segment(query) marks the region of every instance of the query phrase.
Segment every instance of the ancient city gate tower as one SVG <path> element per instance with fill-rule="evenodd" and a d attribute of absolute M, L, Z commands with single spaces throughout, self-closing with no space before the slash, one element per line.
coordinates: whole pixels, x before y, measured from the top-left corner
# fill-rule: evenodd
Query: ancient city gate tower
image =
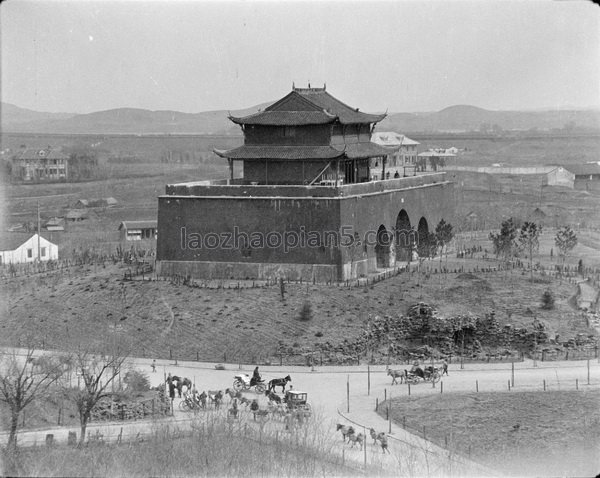
<path fill-rule="evenodd" d="M 197 278 L 263 279 L 277 277 L 318 281 L 343 280 L 394 266 L 396 262 L 410 259 L 419 232 L 432 230 L 440 219 L 453 220 L 453 190 L 444 173 L 422 174 L 410 177 L 372 181 L 370 163 L 393 152 L 370 141 L 373 128 L 386 115 L 366 114 L 336 99 L 323 88 L 294 88 L 290 93 L 263 111 L 244 117 L 230 117 L 231 121 L 240 125 L 244 134 L 244 144 L 238 148 L 214 152 L 229 162 L 230 176 L 228 180 L 167 185 L 165 195 L 159 197 L 158 224 L 157 269 L 161 275 L 182 274 Z M 234 163 L 243 165 L 243 178 L 234 178 Z"/>

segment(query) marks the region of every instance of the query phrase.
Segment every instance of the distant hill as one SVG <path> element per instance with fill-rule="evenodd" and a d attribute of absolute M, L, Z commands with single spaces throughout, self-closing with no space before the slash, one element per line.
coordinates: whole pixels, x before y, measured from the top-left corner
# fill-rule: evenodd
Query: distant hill
<path fill-rule="evenodd" d="M 0 105 L 0 115 L 2 127 L 9 124 L 23 124 L 40 121 L 40 122 L 65 119 L 75 116 L 75 114 L 65 113 L 55 113 L 39 112 L 22 108 L 12 104 L 2 102 Z"/>
<path fill-rule="evenodd" d="M 240 134 L 240 128 L 227 119 L 230 113 L 236 116 L 244 116 L 265 108 L 272 103 L 267 103 L 242 110 L 231 111 L 221 110 L 196 113 L 185 113 L 174 111 L 153 111 L 144 109 L 122 108 L 84 114 L 46 113 L 24 109 L 8 103 L 1 103 L 0 117 L 2 132 L 73 134 Z M 406 133 L 415 132 L 447 132 L 517 130 L 568 128 L 574 127 L 600 129 L 600 110 L 504 111 L 492 111 L 468 105 L 459 105 L 446 108 L 438 112 L 414 113 L 390 113 L 377 127 L 379 131 L 392 130 Z"/>
<path fill-rule="evenodd" d="M 243 110 L 231 111 L 224 110 L 204 112 L 193 114 L 174 111 L 153 111 L 144 109 L 126 108 L 113 109 L 85 114 L 58 114 L 40 113 L 20 108 L 9 104 L 1 103 L 1 124 L 3 132 L 73 134 L 240 134 L 240 129 L 227 118 L 229 114 L 240 116 L 251 114 L 270 105 L 267 103 Z"/>
<path fill-rule="evenodd" d="M 409 114 L 405 113 L 391 114 L 377 126 L 379 130 L 393 130 L 405 132 L 453 132 L 476 131 L 520 130 L 538 129 L 542 130 L 570 128 L 576 127 L 600 129 L 600 110 L 557 110 L 535 111 L 492 111 L 468 105 L 458 105 L 446 108 L 438 112 Z"/>

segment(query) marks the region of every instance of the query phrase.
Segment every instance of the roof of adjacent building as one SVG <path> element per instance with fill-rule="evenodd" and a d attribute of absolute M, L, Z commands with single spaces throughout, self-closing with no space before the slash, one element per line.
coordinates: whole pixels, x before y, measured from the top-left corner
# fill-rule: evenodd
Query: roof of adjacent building
<path fill-rule="evenodd" d="M 137 220 L 135 221 L 122 221 L 119 226 L 118 230 L 124 229 L 128 230 L 133 229 L 147 229 L 152 228 L 157 229 L 157 220 Z"/>
<path fill-rule="evenodd" d="M 383 146 L 415 146 L 420 144 L 420 143 L 409 138 L 402 134 L 394 132 L 374 132 L 371 137 L 371 141 Z"/>
<path fill-rule="evenodd" d="M 61 225 L 65 222 L 64 221 L 62 218 L 58 217 L 52 217 L 48 219 L 48 220 L 45 224 L 46 228 L 48 226 L 54 226 Z"/>
<path fill-rule="evenodd" d="M 600 164 L 596 163 L 585 163 L 587 164 L 569 165 L 563 166 L 563 168 L 572 173 L 576 175 L 595 175 L 600 174 Z"/>
<path fill-rule="evenodd" d="M 75 219 L 86 218 L 88 217 L 88 213 L 84 210 L 78 209 L 70 209 L 65 216 L 65 218 L 70 219 Z"/>
<path fill-rule="evenodd" d="M 368 158 L 376 156 L 384 156 L 390 154 L 390 148 L 386 148 L 372 142 L 361 142 L 359 143 L 350 143 L 345 145 L 344 153 L 347 158 L 351 159 Z"/>
<path fill-rule="evenodd" d="M 290 125 L 324 124 L 336 120 L 343 124 L 354 124 L 377 123 L 385 118 L 387 114 L 372 114 L 360 112 L 358 108 L 353 108 L 342 102 L 328 93 L 325 88 L 294 88 L 290 93 L 268 107 L 263 111 L 244 117 L 237 118 L 230 116 L 231 120 L 238 124 Z"/>
<path fill-rule="evenodd" d="M 15 160 L 22 160 L 55 159 L 68 159 L 68 156 L 57 150 L 56 150 L 49 147 L 45 148 L 25 148 L 18 151 L 13 158 Z"/>

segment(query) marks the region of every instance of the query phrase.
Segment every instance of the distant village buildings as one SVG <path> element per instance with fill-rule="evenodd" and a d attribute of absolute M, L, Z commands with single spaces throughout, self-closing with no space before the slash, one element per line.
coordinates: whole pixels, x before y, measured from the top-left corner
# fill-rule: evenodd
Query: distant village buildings
<path fill-rule="evenodd" d="M 12 168 L 11 172 L 13 179 L 29 182 L 58 181 L 66 181 L 69 176 L 68 156 L 50 147 L 41 149 L 29 148 L 23 148 L 15 154 L 12 160 Z"/>
<path fill-rule="evenodd" d="M 38 261 L 58 260 L 58 246 L 48 240 L 44 237 L 37 234 L 17 233 L 5 233 L 0 236 L 0 265 L 11 264 L 30 263 Z"/>
<path fill-rule="evenodd" d="M 122 241 L 156 240 L 157 236 L 157 220 L 140 220 L 136 221 L 124 221 L 119 225 L 120 239 Z"/>
<path fill-rule="evenodd" d="M 561 186 L 579 190 L 593 190 L 600 191 L 600 162 L 594 162 L 590 163 L 561 166 L 558 166 L 547 173 L 544 179 L 544 186 Z"/>
<path fill-rule="evenodd" d="M 94 153 L 74 153 L 67 155 L 60 150 L 49 146 L 45 148 L 31 148 L 24 145 L 12 155 L 9 165 L 10 175 L 12 182 L 35 183 L 62 182 L 82 180 L 94 178 L 98 170 L 98 159 Z"/>

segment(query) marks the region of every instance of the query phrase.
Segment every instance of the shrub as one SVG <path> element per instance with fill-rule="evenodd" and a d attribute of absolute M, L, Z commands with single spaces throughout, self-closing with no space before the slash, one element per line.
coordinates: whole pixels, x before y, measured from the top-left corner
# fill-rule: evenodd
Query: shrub
<path fill-rule="evenodd" d="M 148 376 L 145 373 L 138 370 L 129 370 L 125 375 L 123 379 L 124 382 L 127 386 L 127 391 L 134 393 L 144 393 L 150 389 L 150 384 Z"/>
<path fill-rule="evenodd" d="M 543 309 L 550 310 L 554 308 L 555 299 L 552 293 L 548 288 L 542 295 L 541 304 L 541 308 Z"/>
<path fill-rule="evenodd" d="M 312 308 L 310 302 L 306 301 L 305 301 L 300 311 L 298 319 L 301 321 L 310 321 L 312 318 Z"/>

